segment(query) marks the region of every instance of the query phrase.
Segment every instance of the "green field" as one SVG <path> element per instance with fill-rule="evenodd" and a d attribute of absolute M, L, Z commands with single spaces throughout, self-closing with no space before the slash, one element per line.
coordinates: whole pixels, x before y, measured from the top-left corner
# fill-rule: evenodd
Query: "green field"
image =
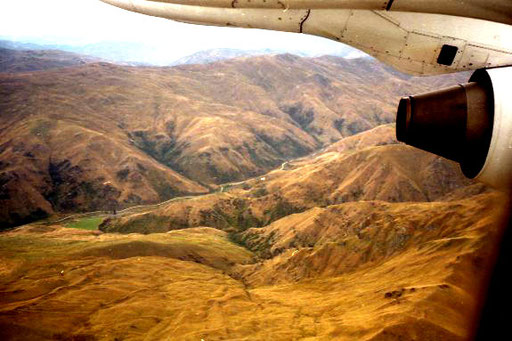
<path fill-rule="evenodd" d="M 73 228 L 89 230 L 97 230 L 99 225 L 103 222 L 104 218 L 98 217 L 91 217 L 87 218 L 84 218 L 67 223 L 65 226 L 69 228 Z"/>

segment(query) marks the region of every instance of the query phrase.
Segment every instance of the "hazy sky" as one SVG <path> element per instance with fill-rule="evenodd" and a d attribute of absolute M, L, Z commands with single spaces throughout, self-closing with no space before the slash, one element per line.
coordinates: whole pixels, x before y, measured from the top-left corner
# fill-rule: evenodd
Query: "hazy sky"
<path fill-rule="evenodd" d="M 324 54 L 334 53 L 347 47 L 341 44 L 322 38 L 304 35 L 260 30 L 209 27 L 179 23 L 164 19 L 151 17 L 122 10 L 105 4 L 98 0 L 3 0 L 0 4 L 0 37 L 16 40 L 68 44 L 84 44 L 105 41 L 143 42 L 147 44 L 172 46 L 172 52 L 177 56 L 190 54 L 197 51 L 212 48 L 226 48 L 259 49 L 265 48 L 299 50 L 308 50 Z"/>

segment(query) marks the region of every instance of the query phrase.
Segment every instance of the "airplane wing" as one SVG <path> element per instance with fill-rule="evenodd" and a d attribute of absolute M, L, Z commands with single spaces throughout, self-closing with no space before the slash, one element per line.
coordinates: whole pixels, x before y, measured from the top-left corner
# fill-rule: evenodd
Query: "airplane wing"
<path fill-rule="evenodd" d="M 403 72 L 415 75 L 431 75 L 471 70 L 477 70 L 468 83 L 428 94 L 405 97 L 400 102 L 397 115 L 397 136 L 398 140 L 459 162 L 466 175 L 497 187 L 512 190 L 512 102 L 509 98 L 509 81 L 512 76 L 512 0 L 506 0 L 127 0 L 101 0 L 107 3 L 135 12 L 196 24 L 268 29 L 316 35 L 351 45 Z"/>
<path fill-rule="evenodd" d="M 194 24 L 256 28 L 310 34 L 324 37 L 350 45 L 403 72 L 415 75 L 431 75 L 512 65 L 512 1 L 507 0 L 329 0 L 100 0 L 107 3 L 132 11 Z"/>
<path fill-rule="evenodd" d="M 135 12 L 197 24 L 267 29 L 316 35 L 339 41 L 357 48 L 403 72 L 415 75 L 433 75 L 468 70 L 477 70 L 467 83 L 425 94 L 405 97 L 400 100 L 397 115 L 397 140 L 459 162 L 462 170 L 467 176 L 512 193 L 512 100 L 510 96 L 510 81 L 512 77 L 512 0 L 150 0 L 101 0 L 107 3 Z M 507 252 L 510 242 L 508 238 L 502 247 L 499 271 L 493 276 L 491 290 L 501 289 L 489 298 L 477 335 L 481 340 L 487 340 L 489 332 L 499 335 L 496 331 L 506 332 L 502 322 L 504 318 L 495 307 L 506 297 L 510 282 L 501 284 L 508 273 L 510 262 Z"/>

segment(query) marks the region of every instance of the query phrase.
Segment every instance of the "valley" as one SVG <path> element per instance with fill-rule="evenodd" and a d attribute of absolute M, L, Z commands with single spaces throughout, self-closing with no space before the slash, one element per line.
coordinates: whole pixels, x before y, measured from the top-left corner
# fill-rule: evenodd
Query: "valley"
<path fill-rule="evenodd" d="M 370 59 L 351 60 L 331 56 L 304 58 L 288 54 L 242 57 L 205 64 L 159 67 L 118 65 L 88 60 L 77 65 L 40 63 L 38 70 L 30 69 L 36 55 L 22 50 L 23 59 L 8 59 L 13 64 L 0 74 L 0 231 L 0 299 L 0 340 L 14 340 L 467 340 L 471 335 L 508 206 L 506 195 L 464 177 L 455 163 L 397 142 L 393 123 L 396 103 L 400 95 L 425 91 L 465 80 L 468 74 L 423 78 L 404 76 Z"/>
<path fill-rule="evenodd" d="M 310 154 L 343 138 L 394 120 L 395 102 L 408 91 L 423 91 L 462 79 L 466 75 L 446 76 L 429 79 L 413 78 L 399 74 L 371 60 L 347 60 L 337 57 L 303 58 L 290 55 L 274 55 L 235 59 L 203 65 L 188 65 L 169 68 L 135 67 L 98 63 L 21 73 L 0 73 L 0 204 L 1 226 L 12 226 L 47 217 L 58 212 L 79 212 L 127 208 L 134 205 L 157 203 L 177 196 L 201 194 L 216 190 L 218 184 L 240 181 L 263 174 L 289 160 Z"/>
<path fill-rule="evenodd" d="M 0 285 L 0 334 L 3 339 L 117 339 L 224 340 L 306 339 L 325 340 L 393 340 L 399 338 L 429 340 L 465 340 L 470 332 L 489 258 L 499 233 L 502 197 L 492 192 L 448 202 L 422 203 L 387 203 L 380 201 L 355 202 L 313 209 L 280 219 L 263 228 L 249 228 L 237 240 L 227 232 L 205 227 L 190 228 L 151 234 L 114 234 L 68 228 L 58 225 L 32 224 L 0 235 L 1 280 Z"/>

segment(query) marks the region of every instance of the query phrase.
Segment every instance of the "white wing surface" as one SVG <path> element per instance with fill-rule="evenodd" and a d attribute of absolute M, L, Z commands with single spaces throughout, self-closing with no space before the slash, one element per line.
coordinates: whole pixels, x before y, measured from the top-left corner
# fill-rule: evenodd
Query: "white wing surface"
<path fill-rule="evenodd" d="M 406 73 L 418 75 L 429 75 L 512 65 L 512 21 L 512 1 L 508 0 L 358 0 L 162 0 L 155 1 L 143 0 L 101 0 L 107 3 L 135 12 L 191 23 L 208 25 L 266 29 L 311 34 L 339 41 L 357 48 Z"/>

